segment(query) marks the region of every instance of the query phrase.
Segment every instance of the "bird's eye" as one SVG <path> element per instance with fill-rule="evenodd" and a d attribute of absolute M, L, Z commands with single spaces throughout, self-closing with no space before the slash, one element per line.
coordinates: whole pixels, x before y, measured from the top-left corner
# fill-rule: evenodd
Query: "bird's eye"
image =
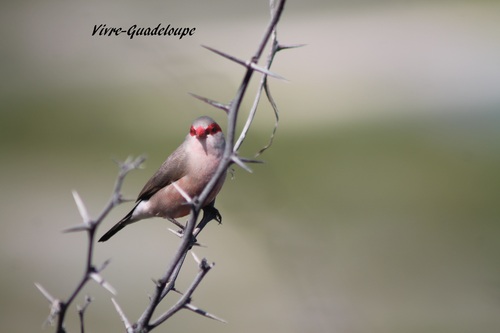
<path fill-rule="evenodd" d="M 212 123 L 209 127 L 210 134 L 215 134 L 221 131 L 221 129 L 218 124 L 214 123 Z"/>
<path fill-rule="evenodd" d="M 196 131 L 194 127 L 195 126 L 191 126 L 190 131 L 191 132 L 189 132 L 191 136 L 195 136 L 196 135 Z"/>

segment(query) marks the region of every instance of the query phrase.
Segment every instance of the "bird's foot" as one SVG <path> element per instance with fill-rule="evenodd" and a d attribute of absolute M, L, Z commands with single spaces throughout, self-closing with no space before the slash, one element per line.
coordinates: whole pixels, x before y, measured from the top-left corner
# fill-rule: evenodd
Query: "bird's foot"
<path fill-rule="evenodd" d="M 220 225 L 222 222 L 222 217 L 218 210 L 215 208 L 213 204 L 206 206 L 203 209 L 203 217 L 196 227 L 194 234 L 195 235 L 199 234 L 204 227 L 212 220 L 216 220 Z"/>
<path fill-rule="evenodd" d="M 204 223 L 205 224 L 212 220 L 216 220 L 220 225 L 222 222 L 222 217 L 220 213 L 217 208 L 216 208 L 212 205 L 210 205 L 203 208 L 203 217 L 200 223 L 200 225 L 203 221 Z"/>

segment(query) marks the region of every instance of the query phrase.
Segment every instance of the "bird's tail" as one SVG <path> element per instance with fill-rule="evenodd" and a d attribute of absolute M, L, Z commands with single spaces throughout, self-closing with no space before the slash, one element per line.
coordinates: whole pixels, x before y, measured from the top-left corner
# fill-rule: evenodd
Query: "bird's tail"
<path fill-rule="evenodd" d="M 105 242 L 119 231 L 125 227 L 126 225 L 125 221 L 122 220 L 116 224 L 107 232 L 97 241 L 100 242 Z"/>
<path fill-rule="evenodd" d="M 135 207 L 125 216 L 125 217 L 116 224 L 99 239 L 98 242 L 104 242 L 106 241 L 127 225 L 133 222 L 132 220 L 131 222 L 132 215 L 134 211 Z"/>

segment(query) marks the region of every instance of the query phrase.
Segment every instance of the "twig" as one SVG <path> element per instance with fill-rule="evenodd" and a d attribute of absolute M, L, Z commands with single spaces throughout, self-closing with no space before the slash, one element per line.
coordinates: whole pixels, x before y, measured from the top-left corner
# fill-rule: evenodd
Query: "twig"
<path fill-rule="evenodd" d="M 83 333 L 85 332 L 84 321 L 84 315 L 87 308 L 89 306 L 93 299 L 89 296 L 87 295 L 85 298 L 85 302 L 83 306 L 81 308 L 78 304 L 77 307 L 78 313 L 80 320 L 80 332 Z"/>
<path fill-rule="evenodd" d="M 208 264 L 205 258 L 199 262 L 199 271 L 197 275 L 188 289 L 176 303 L 170 309 L 149 325 L 149 328 L 152 329 L 158 326 L 168 319 L 191 302 L 191 297 L 194 292 L 202 280 L 208 272 L 215 264 Z"/>
<path fill-rule="evenodd" d="M 106 266 L 109 261 L 106 261 L 98 270 L 93 263 L 94 243 L 95 232 L 100 224 L 113 208 L 123 202 L 121 190 L 124 179 L 131 170 L 138 169 L 144 161 L 145 157 L 139 157 L 135 159 L 129 158 L 124 162 L 119 164 L 120 170 L 110 199 L 96 219 L 92 220 L 81 198 L 76 191 L 72 192 L 78 209 L 83 220 L 83 224 L 64 230 L 68 232 L 86 231 L 88 237 L 87 254 L 85 262 L 84 272 L 82 277 L 68 298 L 64 301 L 53 298 L 40 284 L 35 284 L 42 293 L 51 303 L 51 313 L 48 320 L 50 322 L 57 317 L 56 332 L 61 333 L 65 332 L 64 324 L 67 311 L 69 307 L 82 290 L 88 281 L 92 279 L 114 294 L 114 288 L 101 277 L 100 273 Z M 80 314 L 83 321 L 83 311 L 88 306 L 87 302 Z M 81 322 L 81 330 L 83 330 L 83 322 Z"/>

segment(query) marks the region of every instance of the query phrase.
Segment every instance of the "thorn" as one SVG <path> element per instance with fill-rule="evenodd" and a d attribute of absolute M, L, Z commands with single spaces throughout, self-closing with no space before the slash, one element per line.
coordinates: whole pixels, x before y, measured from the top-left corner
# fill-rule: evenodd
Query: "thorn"
<path fill-rule="evenodd" d="M 214 107 L 222 110 L 226 112 L 227 114 L 229 111 L 229 105 L 220 103 L 215 101 L 198 95 L 193 93 L 188 93 L 192 96 Z"/>
<path fill-rule="evenodd" d="M 171 290 L 181 295 L 185 295 L 183 293 L 174 287 L 171 289 Z"/>
<path fill-rule="evenodd" d="M 232 161 L 248 172 L 251 173 L 253 173 L 252 169 L 247 166 L 239 157 L 234 154 L 231 157 Z"/>
<path fill-rule="evenodd" d="M 116 310 L 118 313 L 120 317 L 120 318 L 124 324 L 127 332 L 128 332 L 132 331 L 132 327 L 129 321 L 125 315 L 121 308 L 117 302 L 113 297 L 112 299 L 111 299 L 114 305 Z"/>
<path fill-rule="evenodd" d="M 116 295 L 116 290 L 106 281 L 104 279 L 101 275 L 95 272 L 91 273 L 90 272 L 90 277 L 100 285 L 114 295 Z"/>
<path fill-rule="evenodd" d="M 84 224 L 89 225 L 90 225 L 91 221 L 91 219 L 85 206 L 81 198 L 75 189 L 74 191 L 73 189 L 72 193 L 76 204 L 80 214 L 83 220 Z"/>
<path fill-rule="evenodd" d="M 192 198 L 176 183 L 178 182 L 175 182 L 171 183 L 174 187 L 183 197 L 189 204 L 192 204 L 193 202 Z"/>
<path fill-rule="evenodd" d="M 196 313 L 211 319 L 219 321 L 223 323 L 228 323 L 225 320 L 207 312 L 189 303 L 188 303 L 184 305 L 184 307 Z"/>
<path fill-rule="evenodd" d="M 251 61 L 247 62 L 244 61 L 228 54 L 217 50 L 213 48 L 203 45 L 201 45 L 205 48 L 219 55 L 239 64 L 247 68 L 250 68 L 254 70 L 275 78 L 283 80 L 287 80 L 285 78 L 266 69 L 258 66 L 258 65 Z"/>
<path fill-rule="evenodd" d="M 239 157 L 240 160 L 245 163 L 251 163 L 260 164 L 264 164 L 265 162 L 261 160 L 258 160 L 249 158 Z"/>
<path fill-rule="evenodd" d="M 287 49 L 298 48 L 306 46 L 308 44 L 294 44 L 284 45 L 278 44 L 277 49 L 277 51 L 285 50 Z"/>
<path fill-rule="evenodd" d="M 180 238 L 182 238 L 183 234 L 183 233 L 176 231 L 170 228 L 167 228 L 169 231 Z"/>
<path fill-rule="evenodd" d="M 85 231 L 89 230 L 89 225 L 87 224 L 81 224 L 76 226 L 67 228 L 62 230 L 63 233 L 67 233 L 76 232 Z"/>
<path fill-rule="evenodd" d="M 57 301 L 48 291 L 39 284 L 38 283 L 34 283 L 35 285 L 38 289 L 48 301 L 50 303 L 55 303 L 53 302 Z"/>
<path fill-rule="evenodd" d="M 192 251 L 191 252 L 191 253 L 195 261 L 198 265 L 201 265 L 201 261 L 197 255 Z"/>
<path fill-rule="evenodd" d="M 102 271 L 107 267 L 111 260 L 112 259 L 106 259 L 108 260 L 104 261 L 100 268 L 96 269 L 97 272 L 101 272 Z"/>
<path fill-rule="evenodd" d="M 57 299 L 50 295 L 50 293 L 38 283 L 35 283 L 35 285 L 51 305 L 49 316 L 47 318 L 44 323 L 45 326 L 46 322 L 52 326 L 54 324 L 54 320 L 59 313 L 61 308 L 60 309 L 61 301 Z"/>
<path fill-rule="evenodd" d="M 257 66 L 255 63 L 250 63 L 250 67 L 255 70 L 268 76 L 274 77 L 274 78 L 286 81 L 288 81 L 287 79 L 281 76 L 262 67 Z"/>
<path fill-rule="evenodd" d="M 182 238 L 184 234 L 178 231 L 176 231 L 170 228 L 167 228 L 168 232 L 169 231 L 180 238 Z M 206 246 L 196 241 L 192 244 L 193 246 L 206 247 Z"/>
<path fill-rule="evenodd" d="M 245 67 L 248 67 L 247 63 L 242 60 L 239 59 L 226 53 L 222 52 L 208 46 L 203 45 L 201 46 L 221 56 L 239 64 Z"/>

